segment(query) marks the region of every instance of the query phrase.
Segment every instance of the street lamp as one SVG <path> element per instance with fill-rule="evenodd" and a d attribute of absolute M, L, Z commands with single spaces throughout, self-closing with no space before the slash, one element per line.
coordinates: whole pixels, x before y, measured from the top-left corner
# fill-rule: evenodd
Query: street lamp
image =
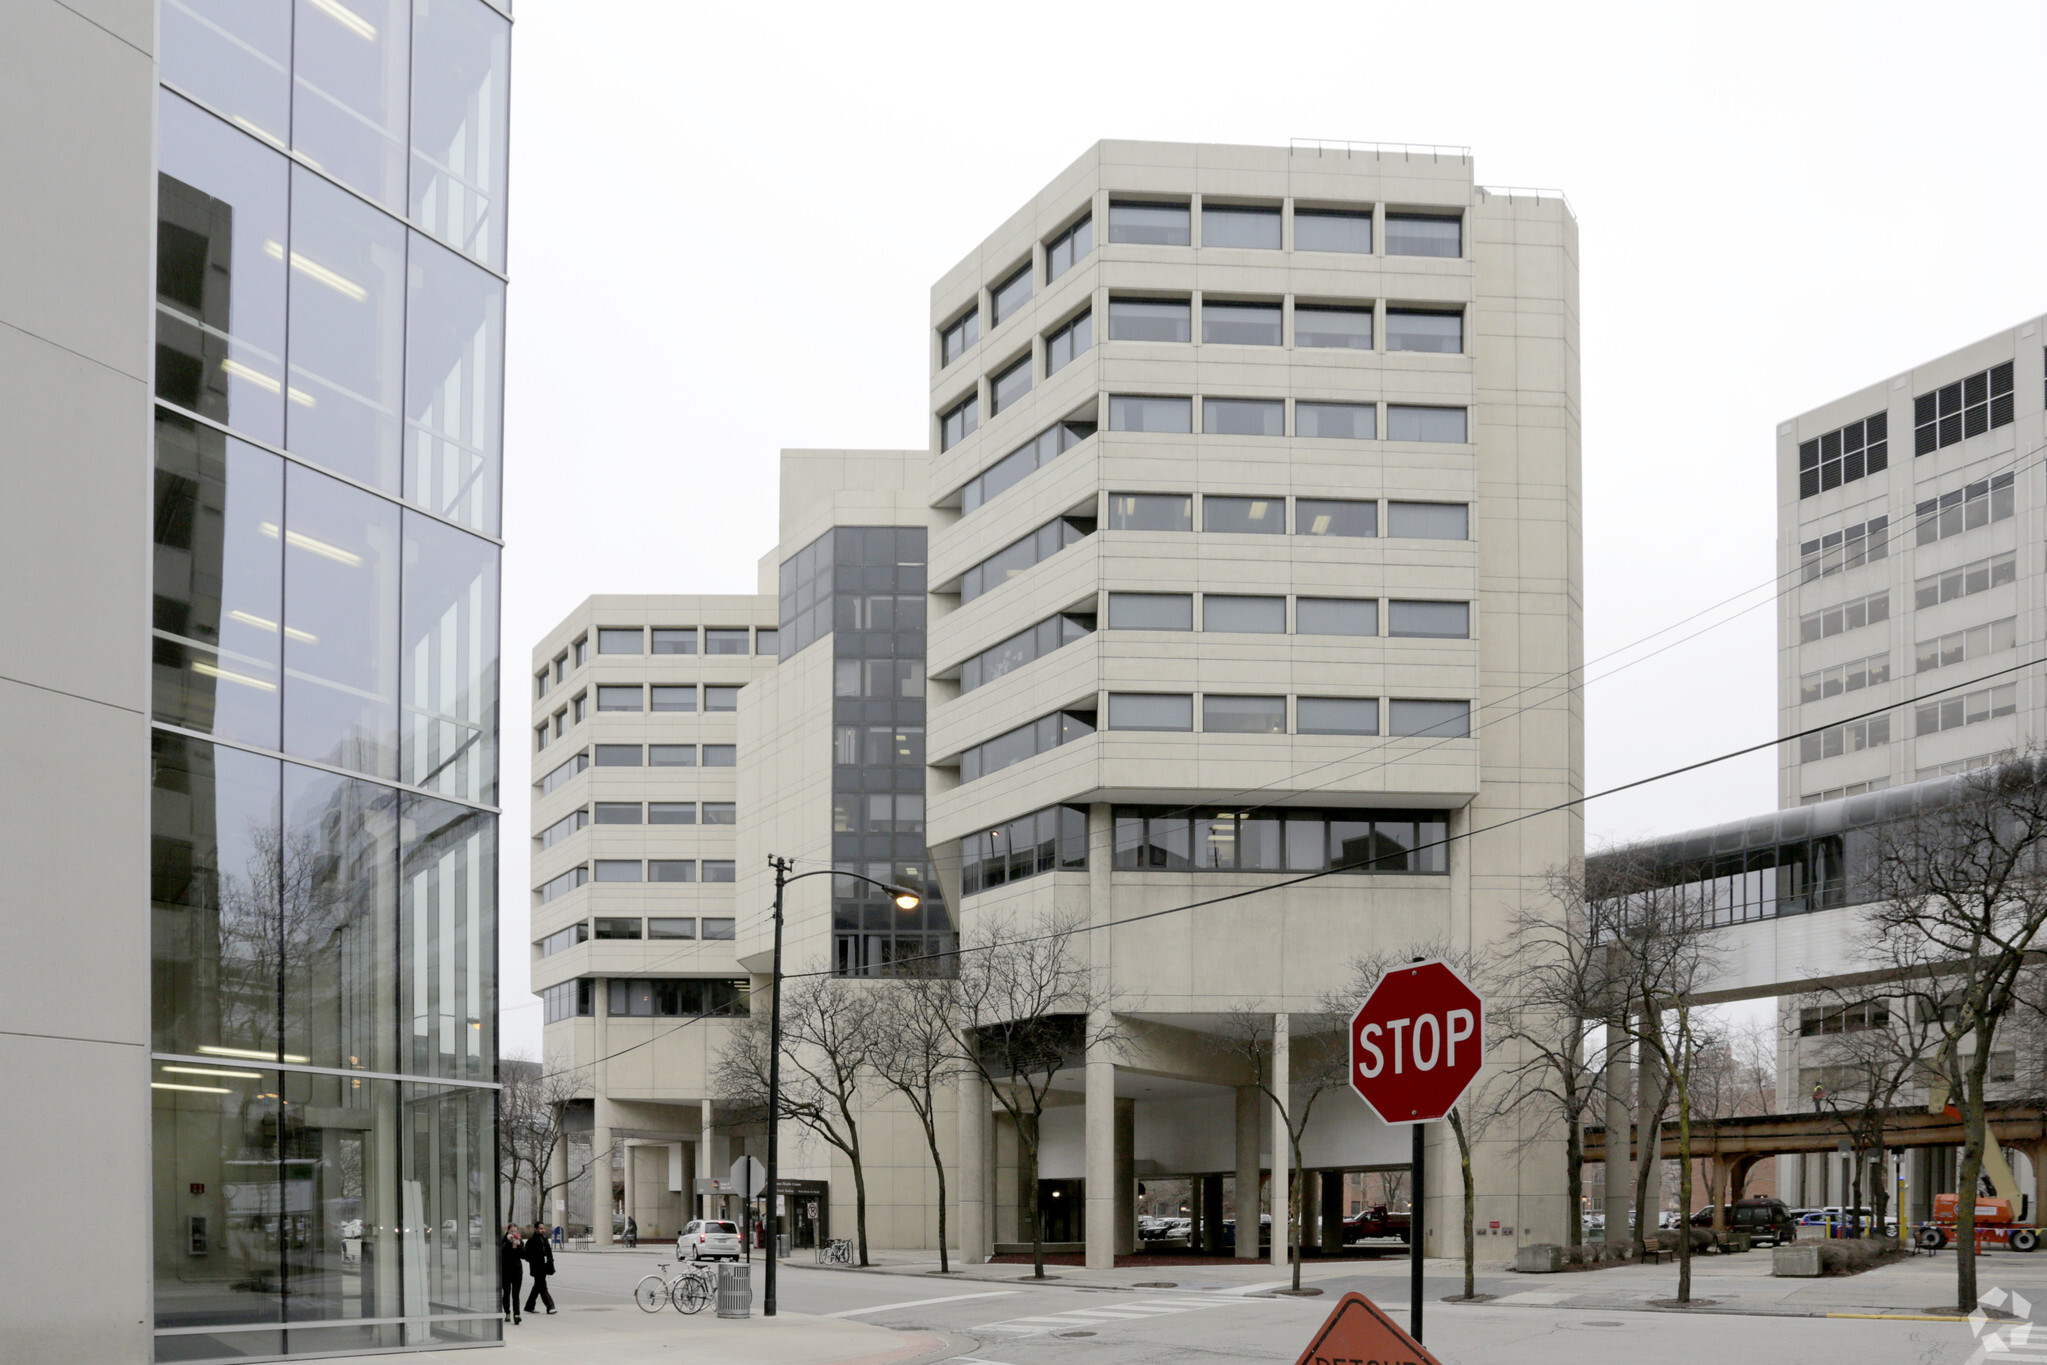
<path fill-rule="evenodd" d="M 922 894 L 859 874 L 835 869 L 821 869 L 790 876 L 793 860 L 771 855 L 768 861 L 775 872 L 771 977 L 770 1049 L 767 1109 L 767 1155 L 766 1159 L 767 1235 L 763 1316 L 777 1315 L 777 1265 L 773 1213 L 778 1183 L 778 1140 L 780 1044 L 780 996 L 782 969 L 784 887 L 789 883 L 806 877 L 822 875 L 838 876 L 873 885 L 889 893 L 896 907 L 904 911 L 915 910 L 922 902 Z"/>

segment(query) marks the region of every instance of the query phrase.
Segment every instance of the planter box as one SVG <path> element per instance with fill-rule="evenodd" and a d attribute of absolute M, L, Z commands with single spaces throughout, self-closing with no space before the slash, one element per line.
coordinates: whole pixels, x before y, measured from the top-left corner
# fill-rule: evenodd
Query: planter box
<path fill-rule="evenodd" d="M 1773 1254 L 1773 1275 L 1780 1277 L 1817 1277 L 1821 1275 L 1820 1249 L 1817 1244 L 1787 1246 L 1776 1248 Z"/>
<path fill-rule="evenodd" d="M 1552 1244 L 1531 1244 L 1518 1248 L 1514 1268 L 1518 1273 L 1558 1273 L 1562 1268 L 1562 1247 Z"/>

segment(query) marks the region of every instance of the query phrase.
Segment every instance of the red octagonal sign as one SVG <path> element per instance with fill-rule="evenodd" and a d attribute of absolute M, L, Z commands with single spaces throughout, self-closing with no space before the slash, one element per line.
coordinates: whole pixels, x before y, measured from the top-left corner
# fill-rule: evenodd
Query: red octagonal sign
<path fill-rule="evenodd" d="M 1387 1124 L 1408 1124 L 1436 1120 L 1447 1114 L 1475 1078 L 1483 1061 L 1484 1011 L 1482 999 L 1454 970 L 1438 959 L 1387 971 L 1350 1023 L 1351 1086 Z"/>

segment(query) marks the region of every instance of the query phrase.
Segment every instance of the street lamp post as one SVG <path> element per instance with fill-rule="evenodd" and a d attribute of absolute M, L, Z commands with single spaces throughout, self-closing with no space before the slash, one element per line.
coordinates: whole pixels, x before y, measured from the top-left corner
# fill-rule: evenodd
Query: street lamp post
<path fill-rule="evenodd" d="M 774 1216 L 778 1187 L 779 1092 L 784 889 L 787 884 L 810 876 L 831 875 L 866 883 L 888 892 L 899 909 L 910 910 L 921 904 L 921 894 L 862 875 L 828 868 L 789 876 L 794 861 L 772 854 L 768 860 L 776 875 L 773 908 L 773 943 L 771 967 L 770 1046 L 767 1110 L 766 1203 L 763 1220 L 766 1226 L 765 1273 L 763 1316 L 773 1317 L 777 1311 L 777 1265 Z"/>

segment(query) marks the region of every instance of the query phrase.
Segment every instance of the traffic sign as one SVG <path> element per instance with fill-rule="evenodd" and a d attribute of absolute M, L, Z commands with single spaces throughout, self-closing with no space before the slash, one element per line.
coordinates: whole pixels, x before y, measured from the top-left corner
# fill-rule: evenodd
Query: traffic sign
<path fill-rule="evenodd" d="M 1298 1360 L 1297 1365 L 1409 1365 L 1440 1365 L 1436 1358 L 1393 1322 L 1368 1297 L 1348 1291 L 1338 1303 Z"/>
<path fill-rule="evenodd" d="M 766 1167 L 761 1161 L 750 1156 L 741 1156 L 734 1161 L 730 1171 L 730 1182 L 736 1190 L 743 1191 L 747 1198 L 759 1197 L 766 1188 Z"/>
<path fill-rule="evenodd" d="M 1350 1023 L 1350 1085 L 1387 1124 L 1411 1124 L 1437 1120 L 1449 1112 L 1477 1075 L 1483 1061 L 1484 1009 L 1480 996 L 1446 963 L 1434 959 L 1387 971 Z"/>

